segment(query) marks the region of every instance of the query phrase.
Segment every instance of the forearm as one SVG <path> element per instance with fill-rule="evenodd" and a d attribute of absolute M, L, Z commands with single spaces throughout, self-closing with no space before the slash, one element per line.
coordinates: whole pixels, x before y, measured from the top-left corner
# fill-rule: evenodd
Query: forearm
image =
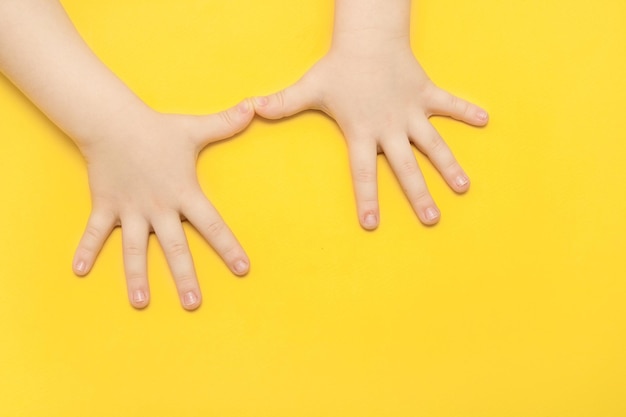
<path fill-rule="evenodd" d="M 341 47 L 348 45 L 353 49 L 370 48 L 391 40 L 398 40 L 408 45 L 409 41 L 410 15 L 411 0 L 335 0 L 335 16 L 333 38 L 333 45 Z"/>
<path fill-rule="evenodd" d="M 20 88 L 41 110 L 81 146 L 109 135 L 126 121 L 131 122 L 136 115 L 146 111 L 147 107 L 99 60 L 79 35 L 59 2 L 48 0 L 0 0 L 0 70 Z"/>

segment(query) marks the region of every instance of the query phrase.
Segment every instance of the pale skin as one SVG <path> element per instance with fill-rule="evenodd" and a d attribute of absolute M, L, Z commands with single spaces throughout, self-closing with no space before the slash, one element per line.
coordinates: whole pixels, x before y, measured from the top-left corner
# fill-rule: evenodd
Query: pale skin
<path fill-rule="evenodd" d="M 82 277 L 91 270 L 97 256 L 114 227 L 122 226 L 124 266 L 130 303 L 138 309 L 147 306 L 150 300 L 146 260 L 149 233 L 155 233 L 163 249 L 176 285 L 181 304 L 186 310 L 193 310 L 200 306 L 202 298 L 192 258 L 181 221 L 185 219 L 194 226 L 220 256 L 234 274 L 242 276 L 248 273 L 250 262 L 241 245 L 202 191 L 196 176 L 196 161 L 201 150 L 208 144 L 231 136 L 244 129 L 254 117 L 253 105 L 247 100 L 232 108 L 217 114 L 200 116 L 162 114 L 151 109 L 126 87 L 93 53 L 83 41 L 58 1 L 46 0 L 0 0 L 0 69 L 49 117 L 73 139 L 86 160 L 92 200 L 92 212 L 73 259 L 73 271 Z"/>
<path fill-rule="evenodd" d="M 248 272 L 250 263 L 242 247 L 198 185 L 195 166 L 200 151 L 209 143 L 232 136 L 246 127 L 255 115 L 248 100 L 219 114 L 204 116 L 170 115 L 156 112 L 141 101 L 97 58 L 82 40 L 57 0 L 0 0 L 0 69 L 45 113 L 73 139 L 87 162 L 92 201 L 92 212 L 73 261 L 74 272 L 82 276 L 88 274 L 113 228 L 121 225 L 125 273 L 130 303 L 138 309 L 147 306 L 150 299 L 146 263 L 149 233 L 155 233 L 165 252 L 183 307 L 191 311 L 200 306 L 202 298 L 193 262 L 181 221 L 188 220 L 218 253 L 233 273 L 242 276 Z M 255 98 L 254 106 L 258 114 L 275 120 L 308 109 L 325 111 L 338 122 L 346 137 L 360 223 L 366 229 L 375 229 L 379 222 L 376 170 L 376 152 L 385 153 L 418 217 L 426 224 L 435 224 L 441 216 L 427 188 L 412 151 L 411 143 L 427 155 L 453 189 L 461 194 L 469 188 L 469 179 L 428 119 L 432 115 L 448 116 L 476 126 L 487 124 L 488 117 L 485 111 L 436 87 L 428 78 L 411 51 L 409 39 L 410 0 L 337 0 L 333 43 L 330 51 L 296 84 L 271 96 Z"/>
<path fill-rule="evenodd" d="M 334 33 L 330 51 L 319 61 L 295 84 L 273 95 L 255 98 L 255 109 L 259 115 L 272 119 L 286 117 L 308 109 L 321 110 L 336 120 L 343 132 L 347 143 L 359 221 L 363 228 L 371 230 L 379 226 L 380 216 L 378 200 L 376 159 L 377 152 L 384 153 L 418 218 L 426 225 L 436 224 L 442 216 L 427 187 L 412 150 L 412 144 L 427 156 L 455 192 L 464 194 L 469 188 L 470 180 L 444 141 L 429 121 L 432 115 L 448 116 L 475 126 L 484 126 L 489 121 L 486 111 L 437 87 L 428 77 L 416 59 L 411 49 L 409 33 L 411 0 L 336 0 Z"/>

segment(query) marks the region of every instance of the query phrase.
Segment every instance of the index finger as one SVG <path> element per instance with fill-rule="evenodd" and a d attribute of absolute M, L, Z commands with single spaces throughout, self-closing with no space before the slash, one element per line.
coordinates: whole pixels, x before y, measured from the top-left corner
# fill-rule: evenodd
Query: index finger
<path fill-rule="evenodd" d="M 350 165 L 355 196 L 360 224 L 367 230 L 373 230 L 378 226 L 380 217 L 379 212 L 377 178 L 377 162 L 376 143 L 372 140 L 364 140 L 362 141 L 349 139 L 349 151 Z"/>

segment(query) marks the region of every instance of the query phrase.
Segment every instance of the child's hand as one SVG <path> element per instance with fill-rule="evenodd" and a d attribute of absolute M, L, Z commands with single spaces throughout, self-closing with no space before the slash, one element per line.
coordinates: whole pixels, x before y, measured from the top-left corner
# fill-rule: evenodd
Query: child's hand
<path fill-rule="evenodd" d="M 328 54 L 323 58 L 299 81 L 290 87 L 273 95 L 254 99 L 256 112 L 263 117 L 274 119 L 289 116 L 307 109 L 316 109 L 324 111 L 336 120 L 346 136 L 360 224 L 367 229 L 375 229 L 379 222 L 379 210 L 377 193 L 376 150 L 384 152 L 415 212 L 424 224 L 433 224 L 439 221 L 440 213 L 427 188 L 411 148 L 411 143 L 428 156 L 453 190 L 460 193 L 469 189 L 469 178 L 455 159 L 451 151 L 427 119 L 432 115 L 449 116 L 476 126 L 486 125 L 488 118 L 487 113 L 476 106 L 451 95 L 433 84 L 414 57 L 407 39 L 375 40 L 365 43 L 361 37 L 356 43 L 348 36 L 346 40 L 340 41 L 336 41 Z"/>
<path fill-rule="evenodd" d="M 238 106 L 218 114 L 201 116 L 163 115 L 147 109 L 136 115 L 134 126 L 117 129 L 113 136 L 79 145 L 87 161 L 93 205 L 93 209 L 84 234 L 77 249 L 73 264 L 74 271 L 79 275 L 87 274 L 114 226 L 122 226 L 124 264 L 130 303 L 137 308 L 145 307 L 150 300 L 146 266 L 146 256 L 149 232 L 154 231 L 163 249 L 176 284 L 183 308 L 190 310 L 196 309 L 201 304 L 201 295 L 191 255 L 181 222 L 185 218 L 192 224 L 223 259 L 234 274 L 245 275 L 249 268 L 249 260 L 233 234 L 201 190 L 196 174 L 196 161 L 199 151 L 209 143 L 231 136 L 248 126 L 254 114 L 251 104 L 245 101 Z"/>
<path fill-rule="evenodd" d="M 134 307 L 143 308 L 150 302 L 146 266 L 146 256 L 149 232 L 155 232 L 164 250 L 184 308 L 193 310 L 201 304 L 201 296 L 192 259 L 181 222 L 184 218 L 194 225 L 235 274 L 243 275 L 249 270 L 249 260 L 234 236 L 202 191 L 196 178 L 196 161 L 199 151 L 209 143 L 231 136 L 246 127 L 254 116 L 251 103 L 245 101 L 235 108 L 213 115 L 203 116 L 164 115 L 155 112 L 144 103 L 98 59 L 79 35 L 60 2 L 43 0 L 0 1 L 0 70 L 14 82 L 42 111 L 74 140 L 87 161 L 93 206 L 90 218 L 74 258 L 73 269 L 79 275 L 85 275 L 90 271 L 101 248 L 115 226 L 122 226 L 124 263 L 130 301 Z"/>

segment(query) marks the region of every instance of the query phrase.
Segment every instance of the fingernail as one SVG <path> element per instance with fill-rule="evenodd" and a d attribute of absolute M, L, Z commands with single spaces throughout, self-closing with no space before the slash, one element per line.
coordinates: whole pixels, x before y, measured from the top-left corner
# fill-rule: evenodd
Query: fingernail
<path fill-rule="evenodd" d="M 369 229 L 370 228 L 372 228 L 376 227 L 377 223 L 377 219 L 376 215 L 372 213 L 367 213 L 364 219 L 364 226 Z"/>
<path fill-rule="evenodd" d="M 134 303 L 139 304 L 140 304 L 146 301 L 147 298 L 145 292 L 142 290 L 135 290 L 132 295 L 132 299 Z"/>
<path fill-rule="evenodd" d="M 84 274 L 86 272 L 87 266 L 86 268 L 86 264 L 84 261 L 80 260 L 75 265 L 75 271 L 80 274 Z"/>
<path fill-rule="evenodd" d="M 477 114 L 476 116 L 479 120 L 483 121 L 483 122 L 488 120 L 488 115 L 484 110 L 480 110 Z"/>
<path fill-rule="evenodd" d="M 254 100 L 255 104 L 259 106 L 263 106 L 267 105 L 269 100 L 268 99 L 267 97 L 255 97 Z"/>
<path fill-rule="evenodd" d="M 250 106 L 247 99 L 238 105 L 237 108 L 240 113 L 246 113 L 250 110 Z"/>
<path fill-rule="evenodd" d="M 425 214 L 427 220 L 430 221 L 436 220 L 439 216 L 439 211 L 434 208 L 430 207 L 431 208 L 426 209 Z"/>
<path fill-rule="evenodd" d="M 462 187 L 466 186 L 469 182 L 469 178 L 467 176 L 463 175 L 458 175 L 455 180 L 455 185 L 456 183 L 457 187 Z"/>
<path fill-rule="evenodd" d="M 240 260 L 235 263 L 233 268 L 234 268 L 235 273 L 239 275 L 242 275 L 246 273 L 248 269 L 248 264 L 245 260 Z"/>
<path fill-rule="evenodd" d="M 183 302 L 184 306 L 189 307 L 193 306 L 198 302 L 198 298 L 196 294 L 192 291 L 188 291 L 190 292 L 185 293 L 183 298 Z"/>

